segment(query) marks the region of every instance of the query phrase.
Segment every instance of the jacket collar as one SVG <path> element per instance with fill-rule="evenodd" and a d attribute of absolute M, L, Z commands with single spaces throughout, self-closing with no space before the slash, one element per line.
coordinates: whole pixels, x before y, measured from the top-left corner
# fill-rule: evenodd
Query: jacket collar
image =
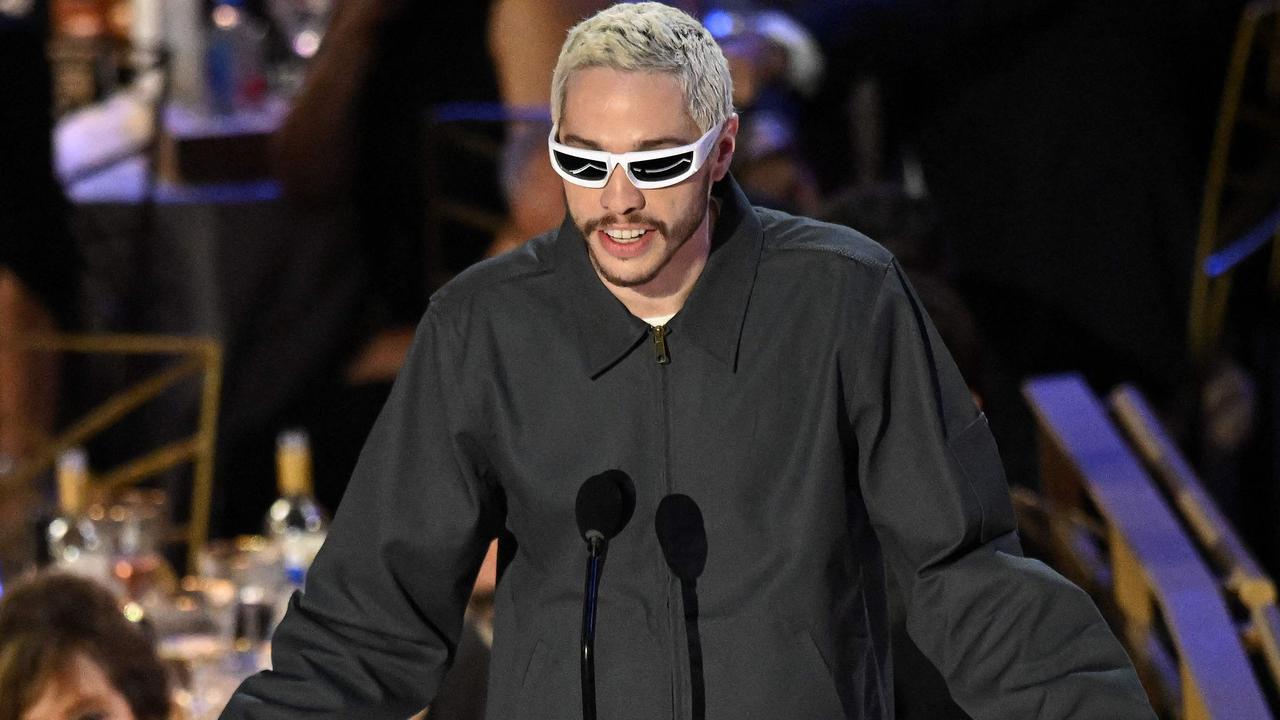
<path fill-rule="evenodd" d="M 741 329 L 754 283 L 762 245 L 762 229 L 748 200 L 730 175 L 712 187 L 712 196 L 720 200 L 720 209 L 713 233 L 709 258 L 683 308 L 668 324 L 669 331 L 677 340 L 696 343 L 731 369 L 736 369 Z M 598 377 L 639 345 L 648 335 L 648 325 L 632 314 L 602 283 L 590 261 L 584 239 L 567 215 L 555 240 L 557 261 L 567 289 L 566 310 L 576 320 L 581 355 L 586 373 L 593 378 Z"/>

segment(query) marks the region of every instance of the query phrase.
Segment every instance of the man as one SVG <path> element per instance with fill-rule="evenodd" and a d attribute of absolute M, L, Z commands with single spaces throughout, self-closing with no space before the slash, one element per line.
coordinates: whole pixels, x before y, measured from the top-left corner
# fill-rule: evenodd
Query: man
<path fill-rule="evenodd" d="M 960 377 L 890 254 L 852 231 L 751 207 L 727 173 L 737 129 L 726 62 L 708 33 L 688 16 L 656 3 L 614 6 L 573 28 L 553 78 L 551 157 L 564 182 L 569 214 L 561 228 L 460 276 L 434 297 L 390 400 L 371 435 L 328 540 L 274 639 L 274 670 L 245 682 L 224 718 L 405 717 L 432 699 L 457 642 L 467 591 L 490 538 L 507 532 L 509 561 L 498 584 L 487 717 L 545 719 L 581 716 L 578 652 L 584 548 L 575 525 L 574 500 L 584 479 L 617 468 L 634 482 L 635 507 L 630 521 L 610 543 L 596 622 L 595 679 L 600 718 L 891 718 L 894 713 L 884 586 L 888 566 L 908 597 L 909 630 L 946 678 L 959 703 L 979 718 L 1152 718 L 1133 668 L 1086 596 L 1043 566 L 1020 557 L 1010 505 L 994 444 Z M 701 554 L 701 572 L 685 587 L 667 565 L 654 520 L 665 496 L 691 498 L 703 529 L 674 554 Z"/>

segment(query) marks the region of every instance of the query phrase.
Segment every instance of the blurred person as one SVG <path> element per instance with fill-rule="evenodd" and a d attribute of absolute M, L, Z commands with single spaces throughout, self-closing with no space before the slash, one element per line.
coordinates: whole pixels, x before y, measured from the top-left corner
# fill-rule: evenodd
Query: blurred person
<path fill-rule="evenodd" d="M 497 100 L 496 82 L 484 42 L 491 3 L 426 3 L 397 0 L 337 0 L 321 47 L 273 143 L 273 167 L 281 182 L 289 220 L 283 250 L 261 287 L 263 298 L 245 329 L 228 342 L 223 414 L 219 430 L 218 481 L 213 514 L 215 535 L 261 532 L 262 516 L 274 497 L 272 437 L 283 427 L 306 427 L 313 439 L 316 497 L 330 512 L 338 505 L 364 439 L 387 395 L 433 284 L 480 257 L 483 247 L 470 239 L 451 237 L 444 258 L 426 216 L 428 193 L 425 158 L 436 136 L 428 111 L 440 102 Z M 492 164 L 471 161 L 449 167 L 450 195 L 489 199 L 498 196 Z M 450 71 L 423 75 L 422 67 L 448 67 Z"/>
<path fill-rule="evenodd" d="M 888 249 L 908 271 L 937 273 L 943 275 L 950 273 L 939 226 L 937 207 L 929 198 L 912 196 L 903 185 L 891 181 L 847 188 L 835 193 L 826 200 L 821 215 L 824 220 L 850 227 L 874 238 Z"/>
<path fill-rule="evenodd" d="M 741 119 L 732 172 L 753 204 L 812 216 L 820 211 L 821 192 L 815 171 L 807 155 L 808 143 L 800 131 L 809 105 L 823 78 L 825 58 L 809 32 L 788 14 L 774 7 L 745 0 L 700 3 L 705 21 L 724 52 L 734 84 L 734 105 Z"/>
<path fill-rule="evenodd" d="M 52 431 L 57 410 L 60 364 L 57 355 L 26 350 L 18 344 L 32 336 L 54 332 L 58 326 L 45 304 L 35 297 L 11 270 L 0 265 L 0 579 L 14 576 L 35 561 L 33 518 L 41 496 L 31 483 L 18 484 L 12 477 Z"/>
<path fill-rule="evenodd" d="M 797 213 L 816 214 L 821 208 L 820 190 L 813 170 L 802 152 L 797 130 L 792 120 L 777 113 L 760 109 L 745 115 L 742 121 L 740 155 L 736 153 L 734 167 L 735 177 L 740 177 L 744 191 L 756 205 Z"/>
<path fill-rule="evenodd" d="M 166 720 L 172 711 L 166 672 L 141 628 L 124 617 L 112 593 L 85 578 L 47 572 L 13 584 L 0 602 L 0 720 Z"/>
<path fill-rule="evenodd" d="M 13 573 L 35 558 L 30 543 L 31 513 L 39 498 L 35 488 L 15 486 L 8 478 L 48 438 L 58 417 L 61 364 L 58 354 L 22 349 L 23 340 L 75 325 L 79 261 L 66 221 L 67 203 L 52 171 L 52 86 L 49 61 L 45 51 L 49 33 L 49 8 L 46 0 L 0 3 L 0 159 L 0 258 L 0 574 Z"/>
<path fill-rule="evenodd" d="M 1165 411 L 1179 416 L 1191 381 L 1186 336 L 1193 242 L 1212 124 L 1240 0 L 1209 2 L 1054 3 L 1046 0 L 879 2 L 873 0 L 791 0 L 785 4 L 827 51 L 832 74 L 844 78 L 873 73 L 881 85 L 887 135 L 896 147 L 885 159 L 917 158 L 925 186 L 936 204 L 957 286 L 973 310 L 989 349 L 985 381 L 987 406 L 1011 481 L 1035 487 L 1038 475 L 1031 416 L 1021 397 L 1020 383 L 1029 375 L 1070 370 L 1082 372 L 1096 388 L 1134 381 Z"/>
<path fill-rule="evenodd" d="M 326 542 L 273 638 L 273 670 L 246 680 L 222 714 L 228 720 L 345 714 L 371 718 L 402 718 L 432 700 L 455 653 L 471 583 L 492 538 L 504 533 L 506 563 L 496 589 L 487 717 L 570 717 L 582 709 L 578 667 L 584 549 L 573 510 L 581 479 L 612 469 L 633 485 L 635 511 L 610 544 L 600 595 L 595 665 L 600 717 L 642 718 L 669 716 L 859 718 L 894 716 L 885 583 L 892 570 L 907 599 L 907 626 L 963 706 L 985 717 L 1154 717 L 1131 664 L 1086 595 L 1041 564 L 1022 557 L 999 459 L 984 419 L 895 260 L 881 247 L 852 230 L 751 206 L 729 174 L 737 128 L 727 63 L 711 35 L 691 17 L 658 2 L 614 5 L 571 29 L 553 75 L 549 155 L 564 183 L 568 212 L 561 227 L 466 272 L 434 295 L 387 406 L 372 433 Z M 699 514 L 666 526 L 659 514 L 678 495 Z M 686 601 L 690 571 L 696 580 L 697 607 Z"/>
<path fill-rule="evenodd" d="M 940 231 L 937 208 L 929 198 L 912 197 L 901 184 L 879 183 L 844 190 L 825 201 L 820 216 L 824 220 L 849 227 L 875 239 L 895 256 L 910 279 L 925 308 L 970 388 L 979 407 L 983 407 L 981 382 L 985 374 L 985 350 L 974 315 L 952 280 L 952 271 Z"/>

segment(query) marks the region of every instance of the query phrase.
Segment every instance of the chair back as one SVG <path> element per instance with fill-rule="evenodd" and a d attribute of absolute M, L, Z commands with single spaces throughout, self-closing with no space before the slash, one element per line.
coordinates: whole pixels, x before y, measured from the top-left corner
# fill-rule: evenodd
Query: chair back
<path fill-rule="evenodd" d="M 1034 378 L 1024 385 L 1024 395 L 1034 412 L 1038 431 L 1046 506 L 1055 556 L 1075 556 L 1063 569 L 1095 595 L 1116 624 L 1155 705 L 1188 720 L 1270 718 L 1271 714 L 1218 581 L 1158 488 L 1111 420 L 1102 404 L 1078 374 Z"/>

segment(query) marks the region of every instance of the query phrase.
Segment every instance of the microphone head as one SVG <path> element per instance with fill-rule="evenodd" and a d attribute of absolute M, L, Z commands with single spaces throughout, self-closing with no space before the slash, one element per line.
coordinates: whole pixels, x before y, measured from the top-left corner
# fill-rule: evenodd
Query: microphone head
<path fill-rule="evenodd" d="M 596 475 L 584 482 L 578 493 L 575 505 L 576 520 L 580 533 L 585 540 L 590 540 L 592 535 L 600 535 L 605 541 L 613 538 L 627 525 L 634 511 L 635 503 L 635 493 L 634 484 L 628 475 L 621 470 L 611 469 Z"/>
<path fill-rule="evenodd" d="M 694 581 L 702 574 L 707 560 L 708 546 L 703 517 L 697 504 L 692 498 L 683 494 L 673 494 L 662 498 L 655 516 L 655 530 L 665 559 L 675 575 L 685 581 Z"/>

